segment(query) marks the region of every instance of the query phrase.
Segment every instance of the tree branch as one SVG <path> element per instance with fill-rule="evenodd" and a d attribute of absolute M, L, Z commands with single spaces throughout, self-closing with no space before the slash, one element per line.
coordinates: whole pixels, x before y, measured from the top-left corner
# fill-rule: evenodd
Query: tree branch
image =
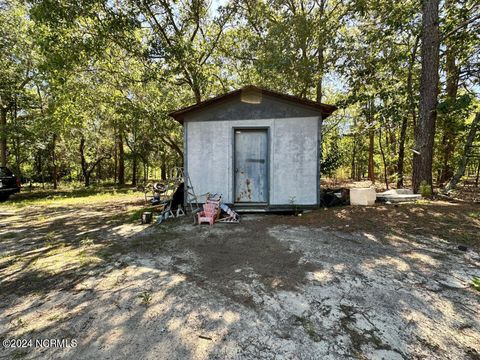
<path fill-rule="evenodd" d="M 467 20 L 458 25 L 457 27 L 445 34 L 444 33 L 441 37 L 441 40 L 443 40 L 451 36 L 457 32 L 458 31 L 472 23 L 477 20 L 480 19 L 480 14 L 477 15 L 472 18 Z"/>

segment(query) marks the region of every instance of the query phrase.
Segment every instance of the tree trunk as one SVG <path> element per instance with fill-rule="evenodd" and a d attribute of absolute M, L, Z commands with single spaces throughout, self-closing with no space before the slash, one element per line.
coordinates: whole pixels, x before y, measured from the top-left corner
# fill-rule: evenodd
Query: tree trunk
<path fill-rule="evenodd" d="M 422 45 L 421 50 L 422 60 L 422 64 L 420 88 L 420 107 L 419 118 L 415 130 L 415 151 L 413 157 L 413 190 L 417 193 L 422 182 L 426 182 L 426 184 L 432 188 L 432 166 L 435 129 L 437 114 L 436 110 L 438 97 L 439 69 L 439 46 L 440 42 L 439 21 L 439 0 L 424 0 L 423 4 L 422 35 Z"/>
<path fill-rule="evenodd" d="M 351 167 L 351 178 L 353 181 L 356 177 L 355 178 L 356 172 L 356 140 L 354 137 L 353 142 L 352 156 Z"/>
<path fill-rule="evenodd" d="M 324 59 L 324 48 L 322 43 L 320 43 L 318 49 L 318 64 L 319 78 L 317 82 L 316 89 L 316 101 L 317 103 L 321 103 L 323 94 L 323 90 L 322 83 L 323 79 Z"/>
<path fill-rule="evenodd" d="M 387 129 L 388 134 L 385 134 L 385 138 L 386 140 L 385 145 L 385 149 L 386 157 L 388 157 L 388 162 L 387 171 L 389 178 L 395 176 L 397 172 L 397 168 L 393 165 L 393 161 L 389 160 L 394 157 L 394 154 L 396 154 L 397 144 L 396 130 L 394 129 L 389 125 Z"/>
<path fill-rule="evenodd" d="M 455 118 L 451 116 L 450 111 L 444 115 L 443 124 L 442 149 L 442 170 L 439 181 L 440 184 L 445 184 L 453 175 L 453 170 L 450 162 L 452 158 L 455 147 Z M 455 55 L 454 50 L 451 45 L 447 47 L 446 56 L 446 88 L 447 100 L 449 108 L 453 107 L 457 97 L 459 77 L 459 69 L 455 62 Z"/>
<path fill-rule="evenodd" d="M 52 158 L 53 172 L 52 176 L 53 184 L 53 189 L 57 189 L 58 185 L 58 171 L 56 157 L 56 144 L 57 136 L 54 132 L 52 142 Z"/>
<path fill-rule="evenodd" d="M 448 191 L 454 189 L 462 177 L 464 175 L 468 160 L 472 150 L 472 145 L 474 140 L 476 136 L 477 131 L 480 126 L 480 112 L 478 112 L 475 117 L 472 123 L 468 134 L 463 153 L 458 166 L 457 171 L 448 185 L 447 185 L 445 190 Z"/>
<path fill-rule="evenodd" d="M 475 187 L 478 187 L 480 176 L 480 159 L 479 159 L 477 167 L 476 176 L 475 183 Z"/>
<path fill-rule="evenodd" d="M 114 182 L 115 186 L 117 184 L 118 166 L 118 142 L 117 140 L 118 136 L 117 131 L 118 133 L 117 127 L 114 122 Z"/>
<path fill-rule="evenodd" d="M 167 176 L 166 172 L 167 172 L 166 166 L 165 162 L 162 162 L 161 169 L 161 180 L 166 180 Z"/>
<path fill-rule="evenodd" d="M 43 163 L 43 159 L 41 150 L 38 150 L 36 155 L 35 158 L 35 168 L 37 176 L 39 173 L 40 177 L 40 181 L 42 185 L 42 188 L 44 188 L 44 182 Z M 35 179 L 38 180 L 38 178 Z"/>
<path fill-rule="evenodd" d="M 198 86 L 197 85 L 193 85 L 192 88 L 193 93 L 194 93 L 196 104 L 199 104 L 202 100 L 201 92 Z"/>
<path fill-rule="evenodd" d="M 104 155 L 99 157 L 94 161 L 93 161 L 88 164 L 85 157 L 85 139 L 81 136 L 80 141 L 79 151 L 81 159 L 81 169 L 84 180 L 85 187 L 89 187 L 90 183 L 91 176 L 94 170 L 99 166 L 102 161 L 111 157 L 111 154 Z"/>
<path fill-rule="evenodd" d="M 20 151 L 21 143 L 19 134 L 15 131 L 14 133 L 15 155 L 15 169 L 16 175 L 20 178 L 22 177 L 21 168 L 21 156 Z M 17 99 L 16 95 L 14 99 L 14 103 L 13 114 L 12 119 L 15 125 L 16 128 L 17 125 L 17 118 L 18 112 L 17 103 Z"/>
<path fill-rule="evenodd" d="M 317 195 L 318 199 L 318 207 L 321 203 L 321 190 L 320 190 L 322 182 L 322 164 L 323 154 L 322 150 L 323 136 L 322 130 L 323 120 L 321 117 L 318 121 L 317 148 L 317 164 L 318 174 L 319 178 L 317 179 L 319 187 Z M 324 51 L 323 40 L 320 36 L 318 47 L 318 66 L 319 78 L 316 85 L 316 102 L 321 104 L 322 96 L 322 84 L 324 64 Z M 320 8 L 321 14 L 323 16 L 323 8 Z"/>
<path fill-rule="evenodd" d="M 144 173 L 143 180 L 145 184 L 148 181 L 149 177 L 149 166 L 147 161 L 144 161 Z"/>
<path fill-rule="evenodd" d="M 0 166 L 7 166 L 7 136 L 6 132 L 7 116 L 7 108 L 3 107 L 0 103 Z"/>
<path fill-rule="evenodd" d="M 318 38 L 318 49 L 317 47 L 318 55 L 317 62 L 318 80 L 316 86 L 316 102 L 321 104 L 323 93 L 323 88 L 322 84 L 325 66 L 325 39 L 321 31 Z M 320 24 L 324 22 L 325 9 L 326 5 L 326 1 L 321 1 L 318 3 L 319 7 L 318 12 Z"/>
<path fill-rule="evenodd" d="M 374 129 L 370 127 L 369 132 L 369 144 L 368 165 L 368 176 L 369 180 L 373 183 L 375 182 L 375 177 L 374 166 L 375 168 L 374 159 Z"/>
<path fill-rule="evenodd" d="M 384 177 L 387 191 L 388 189 L 389 191 L 388 173 L 387 168 L 387 164 L 385 154 L 383 148 L 382 141 L 382 137 L 381 128 L 379 128 L 379 140 L 378 138 L 379 143 L 379 147 L 382 158 L 384 170 Z"/>
<path fill-rule="evenodd" d="M 415 96 L 414 86 L 413 82 L 413 78 L 414 66 L 416 62 L 416 56 L 420 39 L 420 36 L 416 36 L 414 45 L 412 51 L 410 55 L 408 71 L 407 82 L 407 90 L 408 94 L 409 110 L 412 117 L 412 124 L 414 130 L 417 122 L 417 116 L 416 109 L 417 111 Z"/>
<path fill-rule="evenodd" d="M 99 184 L 100 182 L 101 184 L 102 176 L 103 169 L 101 161 L 97 166 L 95 173 L 96 173 L 96 180 Z"/>
<path fill-rule="evenodd" d="M 408 120 L 407 116 L 403 116 L 402 121 L 400 136 L 399 143 L 399 149 L 397 165 L 397 188 L 404 188 L 404 169 L 405 147 L 406 136 L 407 132 Z"/>
<path fill-rule="evenodd" d="M 118 184 L 121 185 L 125 185 L 125 156 L 123 142 L 123 132 L 120 126 L 119 128 L 117 140 L 118 152 Z"/>
<path fill-rule="evenodd" d="M 136 154 L 133 154 L 132 161 L 132 184 L 134 187 L 137 183 L 137 158 Z"/>
<path fill-rule="evenodd" d="M 167 136 L 162 136 L 164 137 L 160 137 L 160 140 L 164 142 L 164 143 L 175 151 L 176 151 L 180 158 L 183 166 L 183 160 L 184 156 L 183 152 L 173 139 L 171 139 Z"/>
<path fill-rule="evenodd" d="M 88 168 L 85 157 L 85 140 L 82 136 L 80 139 L 79 151 L 81 159 L 81 167 L 82 173 L 84 180 L 84 184 L 87 188 L 90 184 L 90 175 L 88 171 Z"/>
<path fill-rule="evenodd" d="M 414 95 L 413 76 L 413 71 L 414 65 L 416 61 L 416 55 L 420 38 L 419 36 L 416 36 L 414 44 L 412 51 L 410 55 L 407 80 L 407 88 L 409 107 L 410 114 L 412 118 L 412 123 L 414 129 L 416 126 L 416 107 Z M 399 150 L 397 164 L 397 188 L 401 188 L 405 187 L 404 180 L 405 144 L 407 135 L 408 123 L 408 116 L 403 116 L 402 121 L 401 130 L 399 142 Z"/>
<path fill-rule="evenodd" d="M 85 187 L 89 187 L 90 185 L 90 174 L 88 171 L 85 175 L 84 173 L 84 185 Z"/>

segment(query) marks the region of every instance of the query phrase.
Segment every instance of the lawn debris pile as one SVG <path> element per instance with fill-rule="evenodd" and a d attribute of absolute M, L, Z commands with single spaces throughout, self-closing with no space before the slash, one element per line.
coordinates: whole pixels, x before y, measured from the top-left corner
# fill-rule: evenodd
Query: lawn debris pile
<path fill-rule="evenodd" d="M 321 207 L 327 207 L 344 206 L 349 204 L 349 189 L 345 188 L 338 189 L 322 189 L 320 196 L 320 203 Z"/>

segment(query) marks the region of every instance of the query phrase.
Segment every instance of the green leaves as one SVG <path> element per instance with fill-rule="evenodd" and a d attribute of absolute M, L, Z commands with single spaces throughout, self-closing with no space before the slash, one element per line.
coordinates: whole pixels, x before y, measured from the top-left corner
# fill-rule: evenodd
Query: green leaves
<path fill-rule="evenodd" d="M 417 115 L 419 84 L 419 40 L 420 2 L 416 0 L 399 1 L 301 0 L 231 0 L 218 7 L 206 0 L 151 1 L 135 0 L 110 1 L 106 0 L 0 0 L 0 48 L 0 102 L 8 107 L 9 161 L 47 176 L 52 162 L 52 138 L 57 135 L 57 148 L 66 154 L 60 164 L 62 175 L 77 174 L 79 163 L 78 148 L 80 136 L 84 137 L 87 162 L 101 155 L 114 155 L 120 132 L 125 146 L 127 163 L 140 158 L 146 163 L 179 163 L 182 150 L 182 127 L 167 116 L 170 111 L 247 84 L 255 84 L 319 101 L 336 103 L 346 111 L 325 126 L 324 170 L 333 175 L 337 168 L 349 166 L 351 154 L 360 174 L 367 155 L 370 129 L 375 133 L 375 159 L 379 158 L 378 134 L 382 131 L 386 166 L 391 177 L 401 142 L 408 149 L 412 147 L 412 127 Z M 445 48 L 455 56 L 449 74 L 458 74 L 459 91 L 454 100 L 446 95 L 446 86 L 442 86 L 438 109 L 440 126 L 455 132 L 455 139 L 464 129 L 466 114 L 477 105 L 478 79 L 478 20 L 470 22 L 479 8 L 473 0 L 462 0 L 454 6 L 445 6 L 441 22 Z M 115 171 L 113 158 L 104 162 L 110 178 Z M 411 153 L 407 149 L 405 163 L 407 171 Z M 441 64 L 446 71 L 446 58 Z"/>

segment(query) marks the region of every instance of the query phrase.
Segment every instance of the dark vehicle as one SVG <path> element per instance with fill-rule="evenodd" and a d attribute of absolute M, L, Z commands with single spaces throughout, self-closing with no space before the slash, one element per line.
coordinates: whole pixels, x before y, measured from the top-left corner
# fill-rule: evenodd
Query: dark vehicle
<path fill-rule="evenodd" d="M 20 179 L 11 172 L 8 168 L 4 167 L 0 167 L 0 201 L 6 201 L 11 194 L 18 193 L 20 190 Z"/>

